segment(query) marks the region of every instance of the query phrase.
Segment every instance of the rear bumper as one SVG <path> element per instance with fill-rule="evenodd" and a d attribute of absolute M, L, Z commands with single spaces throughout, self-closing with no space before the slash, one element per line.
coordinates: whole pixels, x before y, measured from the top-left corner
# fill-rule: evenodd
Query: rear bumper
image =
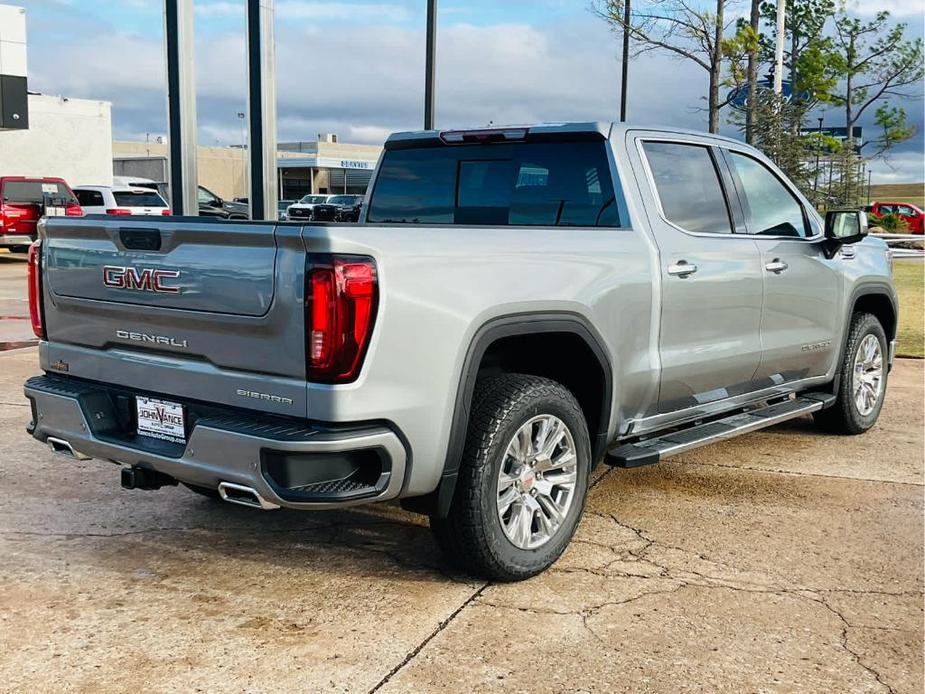
<path fill-rule="evenodd" d="M 22 234 L 0 234 L 0 247 L 5 247 L 29 245 L 37 239 L 36 235 Z"/>
<path fill-rule="evenodd" d="M 119 399 L 132 396 L 101 384 L 53 376 L 41 376 L 29 380 L 23 389 L 32 406 L 33 419 L 28 432 L 45 444 L 52 438 L 57 451 L 69 448 L 74 458 L 90 457 L 150 469 L 195 486 L 218 489 L 222 482 L 251 488 L 273 506 L 301 509 L 335 508 L 397 498 L 401 490 L 408 462 L 406 449 L 396 432 L 383 424 L 330 428 L 315 424 L 229 410 L 224 413 L 211 406 L 187 405 L 198 414 L 188 428 L 186 445 L 171 444 L 136 436 L 130 426 L 120 425 Z M 376 465 L 376 469 L 346 480 L 338 477 L 355 460 Z"/>

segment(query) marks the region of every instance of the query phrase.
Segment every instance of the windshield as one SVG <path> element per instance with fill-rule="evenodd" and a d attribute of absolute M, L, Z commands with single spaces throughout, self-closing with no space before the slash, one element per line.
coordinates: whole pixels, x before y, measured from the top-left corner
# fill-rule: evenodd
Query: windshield
<path fill-rule="evenodd" d="M 484 225 L 577 226 L 619 226 L 620 222 L 608 161 L 605 141 L 583 142 L 488 144 L 432 147 L 386 151 L 369 204 L 368 222 L 387 223 Z"/>
<path fill-rule="evenodd" d="M 328 196 L 320 195 L 306 195 L 298 202 L 305 204 L 320 204 L 325 202 Z"/>
<path fill-rule="evenodd" d="M 338 205 L 356 205 L 361 198 L 359 196 L 349 195 L 341 195 L 332 197 L 329 201 L 328 200 L 329 204 Z"/>

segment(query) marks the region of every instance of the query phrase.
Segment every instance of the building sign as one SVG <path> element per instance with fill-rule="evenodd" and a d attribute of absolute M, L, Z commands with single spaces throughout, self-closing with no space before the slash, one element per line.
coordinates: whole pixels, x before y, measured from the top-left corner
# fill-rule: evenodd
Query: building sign
<path fill-rule="evenodd" d="M 338 159 L 330 157 L 294 157 L 278 158 L 277 163 L 279 168 L 317 168 L 371 171 L 375 169 L 376 161 L 366 160 L 342 159 Z"/>

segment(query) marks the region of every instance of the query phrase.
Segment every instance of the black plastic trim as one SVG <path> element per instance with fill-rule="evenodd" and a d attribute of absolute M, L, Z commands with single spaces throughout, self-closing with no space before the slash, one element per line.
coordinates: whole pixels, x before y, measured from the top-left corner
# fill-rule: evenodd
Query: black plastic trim
<path fill-rule="evenodd" d="M 570 333 L 579 336 L 593 352 L 604 375 L 604 394 L 601 413 L 596 428 L 591 432 L 592 444 L 592 463 L 598 461 L 606 452 L 613 393 L 613 369 L 602 339 L 587 319 L 580 314 L 568 312 L 545 312 L 516 314 L 495 318 L 484 324 L 475 334 L 468 348 L 460 377 L 442 477 L 434 496 L 423 504 L 438 517 L 445 517 L 450 507 L 465 443 L 471 403 L 481 361 L 491 344 L 500 339 L 513 336 L 543 333 Z M 405 505 L 412 510 L 419 510 L 420 505 L 412 502 Z"/>

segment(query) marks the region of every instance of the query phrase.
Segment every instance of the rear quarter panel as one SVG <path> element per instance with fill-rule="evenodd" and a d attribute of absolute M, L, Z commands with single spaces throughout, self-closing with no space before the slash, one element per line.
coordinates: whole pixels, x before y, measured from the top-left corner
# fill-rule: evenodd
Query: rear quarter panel
<path fill-rule="evenodd" d="M 376 258 L 380 284 L 380 303 L 375 329 L 362 373 L 355 383 L 334 386 L 309 384 L 308 409 L 313 418 L 334 421 L 385 419 L 393 421 L 409 439 L 413 454 L 412 469 L 403 494 L 409 496 L 430 492 L 436 487 L 443 468 L 455 399 L 467 350 L 480 326 L 498 317 L 539 312 L 563 312 L 580 315 L 599 331 L 615 371 L 612 422 L 637 414 L 636 408 L 652 394 L 651 252 L 643 233 L 627 228 L 614 228 L 409 226 L 401 225 L 324 227 L 309 225 L 302 232 L 307 251 L 367 254 Z"/>

